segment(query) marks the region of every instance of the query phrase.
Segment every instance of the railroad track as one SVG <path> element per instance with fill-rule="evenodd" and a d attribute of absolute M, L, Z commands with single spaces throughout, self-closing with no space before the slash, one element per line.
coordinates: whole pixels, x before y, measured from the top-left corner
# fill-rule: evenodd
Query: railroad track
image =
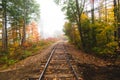
<path fill-rule="evenodd" d="M 39 77 L 40 78 L 30 78 L 27 80 L 83 80 L 79 71 L 77 68 L 77 66 L 76 62 L 73 58 L 68 52 L 64 44 L 65 43 L 58 43 L 52 50 L 47 61 L 45 62 L 43 62 L 42 68 L 43 68 L 41 73 Z"/>

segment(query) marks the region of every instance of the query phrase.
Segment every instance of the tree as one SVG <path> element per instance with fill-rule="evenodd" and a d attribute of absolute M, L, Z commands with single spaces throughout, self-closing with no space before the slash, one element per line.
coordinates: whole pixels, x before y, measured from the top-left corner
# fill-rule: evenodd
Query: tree
<path fill-rule="evenodd" d="M 7 44 L 7 0 L 2 0 L 2 4 L 3 12 L 3 20 L 1 21 L 3 21 L 2 34 L 2 45 L 3 51 L 7 51 L 8 44 L 7 46 L 8 42 Z"/>
<path fill-rule="evenodd" d="M 40 40 L 40 36 L 38 31 L 38 27 L 36 23 L 37 22 L 32 21 L 34 22 L 32 22 L 28 25 L 25 27 L 27 27 L 26 32 L 27 30 L 27 40 L 30 42 L 38 42 Z"/>
<path fill-rule="evenodd" d="M 94 0 L 91 0 L 91 10 L 92 22 L 94 25 Z"/>
<path fill-rule="evenodd" d="M 19 41 L 20 44 L 25 42 L 26 36 L 26 25 L 30 23 L 33 20 L 37 21 L 39 17 L 40 13 L 39 15 L 39 5 L 34 1 L 36 0 L 17 0 L 19 1 L 13 0 L 2 0 L 2 7 L 0 7 L 0 10 L 3 10 L 1 11 L 0 12 L 0 19 L 2 14 L 2 42 L 3 50 L 6 51 L 7 51 L 8 43 L 9 45 L 9 40 L 15 42 L 13 41 Z M 9 39 L 9 38 L 13 32 L 14 34 L 15 32 L 16 36 L 12 37 Z M 7 24 L 9 24 L 9 29 L 7 25 Z"/>
<path fill-rule="evenodd" d="M 85 43 L 83 37 L 82 29 L 81 22 L 81 16 L 83 12 L 85 3 L 86 0 L 56 0 L 54 1 L 58 4 L 62 4 L 63 9 L 62 10 L 66 12 L 67 19 L 72 23 L 76 23 L 78 27 L 78 32 L 79 30 L 80 36 L 79 34 L 81 41 L 80 39 L 83 49 L 85 47 Z"/>
<path fill-rule="evenodd" d="M 112 2 L 108 2 L 108 0 L 104 0 L 100 1 L 100 5 L 98 7 L 96 4 L 96 2 L 92 2 L 92 10 L 84 11 L 80 14 L 80 19 L 79 21 L 78 15 L 79 11 L 76 6 L 77 6 L 75 2 L 76 0 L 72 2 L 72 0 L 67 0 L 65 4 L 63 1 L 64 5 L 62 4 L 63 9 L 66 13 L 67 19 L 69 20 L 66 24 L 65 22 L 64 29 L 65 35 L 67 35 L 70 41 L 76 45 L 80 47 L 78 44 L 81 42 L 82 42 L 82 48 L 85 50 L 83 51 L 92 52 L 102 55 L 109 55 L 114 54 L 115 47 L 117 46 L 115 41 L 114 40 L 114 36 L 113 34 L 115 29 L 113 25 L 114 24 L 113 7 L 112 5 L 108 5 Z M 73 28 L 73 24 L 77 25 L 77 30 L 74 26 Z M 94 12 L 98 12 L 98 16 L 97 14 L 94 14 Z M 118 14 L 116 14 L 116 19 L 119 19 L 117 18 Z M 90 1 L 86 3 L 88 3 L 90 4 Z M 90 5 L 86 5 L 89 6 L 91 6 Z M 91 17 L 88 16 L 91 15 Z M 95 0 L 90 0 L 93 1 Z M 82 33 L 82 38 L 81 36 Z M 96 6 L 94 6 L 95 4 Z M 100 12 L 102 13 L 99 13 Z M 78 21 L 80 22 L 77 22 Z M 79 33 L 78 32 L 79 30 Z M 78 36 L 79 35 L 79 38 Z M 82 40 L 84 41 L 81 41 Z"/>
<path fill-rule="evenodd" d="M 118 53 L 120 53 L 119 51 L 120 47 L 120 1 L 118 0 L 114 0 L 114 13 L 115 25 L 116 29 L 115 32 L 115 36 L 117 40 L 118 44 Z"/>

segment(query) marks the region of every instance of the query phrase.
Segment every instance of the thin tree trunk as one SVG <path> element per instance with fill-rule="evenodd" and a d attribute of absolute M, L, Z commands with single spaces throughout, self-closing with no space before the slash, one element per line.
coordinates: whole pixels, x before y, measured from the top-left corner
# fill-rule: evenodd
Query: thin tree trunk
<path fill-rule="evenodd" d="M 80 11 L 79 4 L 78 0 L 74 0 L 76 1 L 76 5 L 77 11 L 78 19 L 76 19 L 78 27 L 78 28 L 80 35 L 81 42 L 82 46 L 82 48 L 85 48 L 85 44 L 82 31 L 81 22 L 81 17 L 82 11 Z"/>
<path fill-rule="evenodd" d="M 99 0 L 99 5 L 100 3 L 99 8 L 99 20 L 101 23 L 101 6 L 102 8 L 101 3 Z"/>
<path fill-rule="evenodd" d="M 19 29 L 18 35 L 19 33 L 19 47 L 21 44 L 21 29 L 19 25 L 17 26 L 19 26 L 18 31 Z"/>
<path fill-rule="evenodd" d="M 91 8 L 93 8 L 91 10 L 92 22 L 94 25 L 94 0 L 93 0 L 91 4 Z"/>
<path fill-rule="evenodd" d="M 118 23 L 120 23 L 120 0 L 118 0 Z M 120 24 L 117 25 L 120 27 Z"/>
<path fill-rule="evenodd" d="M 96 38 L 95 28 L 93 27 L 92 28 L 92 45 L 93 47 L 96 46 L 97 41 Z M 94 26 L 95 21 L 94 16 L 94 0 L 92 0 L 91 5 L 91 11 L 92 23 Z"/>
<path fill-rule="evenodd" d="M 22 42 L 22 47 L 26 40 L 26 2 L 24 2 L 24 19 L 23 17 L 24 22 L 22 34 L 22 41 L 21 44 Z"/>
<path fill-rule="evenodd" d="M 26 22 L 24 18 L 24 22 L 22 34 L 22 45 L 25 43 L 26 39 L 26 30 L 25 25 L 26 27 L 25 22 Z"/>
<path fill-rule="evenodd" d="M 6 6 L 7 1 L 6 0 L 2 0 L 3 8 L 3 22 L 2 35 L 2 45 L 3 51 L 7 51 L 8 46 L 6 45 L 8 44 L 7 37 L 7 17 L 6 13 L 7 15 L 6 11 L 7 9 L 6 8 L 7 4 Z"/>
<path fill-rule="evenodd" d="M 106 2 L 108 1 L 105 0 L 105 22 L 107 22 L 107 3 Z"/>
<path fill-rule="evenodd" d="M 117 39 L 119 50 L 120 48 L 120 23 L 119 25 L 120 21 L 120 11 L 119 13 L 120 9 L 120 4 L 119 0 L 115 1 L 117 0 L 114 0 L 114 13 L 115 25 L 117 31 L 114 31 L 118 34 L 114 36 L 117 37 L 118 41 Z"/>
<path fill-rule="evenodd" d="M 85 44 L 83 34 L 81 26 L 81 22 L 78 23 L 78 28 L 80 35 L 81 42 L 82 46 L 82 48 L 85 48 Z"/>

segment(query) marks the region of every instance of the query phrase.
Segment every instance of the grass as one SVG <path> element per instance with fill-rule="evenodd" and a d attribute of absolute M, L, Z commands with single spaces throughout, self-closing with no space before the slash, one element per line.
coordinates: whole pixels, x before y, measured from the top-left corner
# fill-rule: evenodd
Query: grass
<path fill-rule="evenodd" d="M 42 40 L 42 41 L 35 43 L 29 43 L 28 42 L 27 47 L 17 47 L 11 46 L 13 47 L 9 46 L 9 50 L 6 54 L 6 51 L 3 56 L 3 52 L 0 52 L 2 55 L 0 55 L 0 68 L 5 68 L 9 67 L 9 66 L 14 64 L 19 61 L 24 59 L 32 55 L 35 55 L 36 53 L 37 52 L 41 50 L 42 50 L 47 47 L 55 41 L 50 41 Z"/>

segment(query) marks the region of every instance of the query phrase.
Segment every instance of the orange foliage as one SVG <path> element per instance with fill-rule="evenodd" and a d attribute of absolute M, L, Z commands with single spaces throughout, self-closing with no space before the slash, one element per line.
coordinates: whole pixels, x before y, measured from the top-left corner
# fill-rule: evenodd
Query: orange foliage
<path fill-rule="evenodd" d="M 29 42 L 24 42 L 22 46 L 25 48 L 28 48 L 32 46 L 33 44 Z"/>
<path fill-rule="evenodd" d="M 45 40 L 47 41 L 52 41 L 53 42 L 58 40 L 59 39 L 55 38 L 50 37 Z"/>
<path fill-rule="evenodd" d="M 27 34 L 27 39 L 32 42 L 38 42 L 40 40 L 40 36 L 38 30 L 38 24 L 37 26 L 36 22 L 32 21 L 34 22 L 32 22 L 28 25 L 27 26 L 26 32 Z"/>

